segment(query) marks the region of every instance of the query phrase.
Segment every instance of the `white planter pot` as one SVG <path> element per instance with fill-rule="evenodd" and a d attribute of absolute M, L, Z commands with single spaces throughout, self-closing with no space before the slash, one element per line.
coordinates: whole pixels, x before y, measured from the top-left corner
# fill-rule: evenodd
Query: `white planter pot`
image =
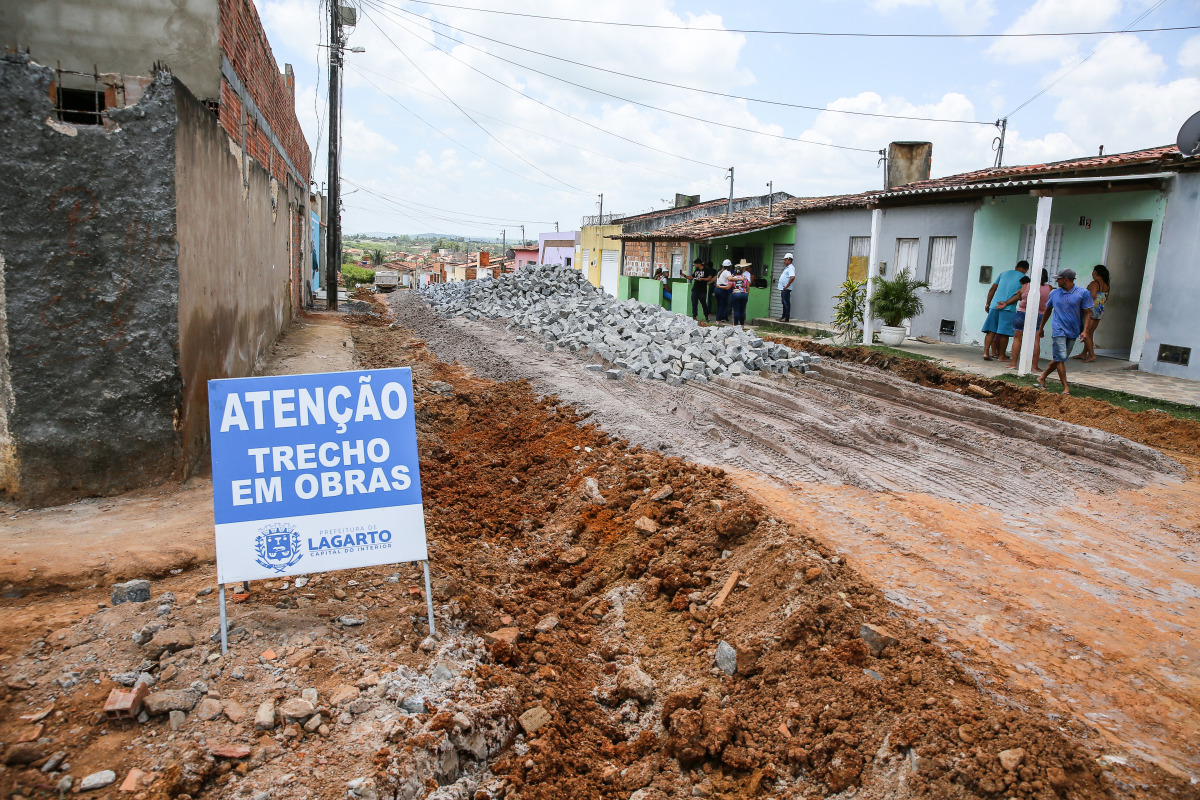
<path fill-rule="evenodd" d="M 885 326 L 881 326 L 880 333 L 881 342 L 885 345 L 894 347 L 902 344 L 906 336 L 906 329 L 902 327 Z"/>

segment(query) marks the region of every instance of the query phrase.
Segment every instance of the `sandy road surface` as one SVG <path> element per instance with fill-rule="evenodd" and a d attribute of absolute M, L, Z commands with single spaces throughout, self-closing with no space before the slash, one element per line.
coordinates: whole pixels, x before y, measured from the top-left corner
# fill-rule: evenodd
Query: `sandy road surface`
<path fill-rule="evenodd" d="M 779 516 L 794 522 L 852 556 L 856 567 L 884 587 L 893 601 L 940 624 L 952 649 L 1000 695 L 1030 690 L 1103 731 L 1117 749 L 1143 756 L 1181 775 L 1200 776 L 1200 667 L 1195 643 L 1200 629 L 1200 568 L 1195 554 L 1200 520 L 1200 481 L 1159 452 L 1099 431 L 996 408 L 968 398 L 914 386 L 872 370 L 827 361 L 818 379 L 753 380 L 675 388 L 639 379 L 610 380 L 582 368 L 586 361 L 564 351 L 547 353 L 536 336 L 523 343 L 499 324 L 439 318 L 405 292 L 391 299 L 400 322 L 418 332 L 442 360 L 456 360 L 495 380 L 528 379 L 537 388 L 588 410 L 609 433 L 683 457 L 727 466 Z"/>
<path fill-rule="evenodd" d="M 0 593 L 11 598 L 30 592 L 70 589 L 138 577 L 153 577 L 214 559 L 211 481 L 208 477 L 191 478 L 184 486 L 166 485 L 111 498 L 86 499 L 69 505 L 29 511 L 4 506 L 0 518 Z M 278 342 L 259 372 L 266 375 L 347 370 L 354 368 L 353 343 L 341 321 L 314 313 L 295 323 Z"/>

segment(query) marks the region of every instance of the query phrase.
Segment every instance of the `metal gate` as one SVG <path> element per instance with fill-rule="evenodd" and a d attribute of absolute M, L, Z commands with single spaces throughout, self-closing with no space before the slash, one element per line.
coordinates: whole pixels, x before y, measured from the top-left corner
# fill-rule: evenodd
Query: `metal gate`
<path fill-rule="evenodd" d="M 601 269 L 600 280 L 601 288 L 614 297 L 618 296 L 619 280 L 619 251 L 613 250 L 601 250 Z"/>
<path fill-rule="evenodd" d="M 783 260 L 786 253 L 793 251 L 794 244 L 775 244 L 774 248 L 772 264 L 770 272 L 769 285 L 770 293 L 769 314 L 772 319 L 780 319 L 782 315 L 782 299 L 778 287 L 778 277 L 784 269 Z M 795 295 L 795 289 L 793 289 L 793 316 L 795 312 L 794 305 Z M 793 283 L 794 288 L 797 283 Z"/>

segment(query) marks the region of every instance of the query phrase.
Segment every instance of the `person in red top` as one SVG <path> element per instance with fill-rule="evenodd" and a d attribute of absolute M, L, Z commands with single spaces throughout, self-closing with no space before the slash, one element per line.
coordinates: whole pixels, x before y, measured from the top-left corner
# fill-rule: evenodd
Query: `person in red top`
<path fill-rule="evenodd" d="M 1013 296 L 1002 302 L 997 304 L 996 308 L 1003 308 L 1015 302 L 1017 303 L 1014 324 L 1014 334 L 1011 361 L 1006 366 L 1011 369 L 1017 369 L 1022 343 L 1027 301 L 1031 285 L 1030 279 L 1027 275 L 1021 279 L 1020 289 Z M 1040 326 L 1052 288 L 1049 284 L 1049 279 L 1047 270 L 1043 268 L 1041 277 L 1040 296 L 1037 321 L 1036 325 Z M 1040 350 L 1040 338 L 1035 338 L 1033 350 L 1032 369 L 1039 370 Z"/>

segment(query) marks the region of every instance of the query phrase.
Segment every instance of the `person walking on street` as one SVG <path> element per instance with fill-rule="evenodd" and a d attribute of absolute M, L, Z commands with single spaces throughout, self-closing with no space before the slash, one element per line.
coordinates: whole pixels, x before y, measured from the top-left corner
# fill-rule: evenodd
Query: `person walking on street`
<path fill-rule="evenodd" d="M 790 322 L 792 286 L 795 279 L 795 269 L 793 265 L 793 253 L 786 253 L 783 260 L 784 268 L 778 280 L 778 289 L 781 297 L 782 309 L 780 322 Z"/>
<path fill-rule="evenodd" d="M 732 276 L 732 260 L 724 259 L 722 268 L 715 280 L 717 303 L 717 322 L 728 322 L 728 317 L 730 310 L 730 280 Z"/>
<path fill-rule="evenodd" d="M 691 286 L 691 316 L 696 319 L 698 303 L 703 310 L 705 321 L 709 315 L 709 304 L 708 300 L 709 286 L 712 282 L 713 278 L 701 259 L 697 258 L 693 263 L 693 271 L 687 278 Z"/>
<path fill-rule="evenodd" d="M 1110 298 L 1110 273 L 1105 265 L 1096 265 L 1092 272 L 1092 280 L 1087 288 L 1093 299 L 1093 304 L 1089 318 L 1085 322 L 1085 331 L 1087 335 L 1083 340 L 1084 345 L 1083 352 L 1074 357 L 1086 363 L 1096 360 L 1094 337 L 1094 333 L 1104 313 L 1105 306 Z"/>
<path fill-rule="evenodd" d="M 730 295 L 733 317 L 733 325 L 738 326 L 744 326 L 746 321 L 746 308 L 748 300 L 748 292 L 751 285 L 752 277 L 749 269 L 751 265 L 743 257 L 736 266 L 730 281 Z"/>
<path fill-rule="evenodd" d="M 985 352 L 983 358 L 986 361 L 1005 359 L 1008 342 L 1013 332 L 1015 309 L 1001 304 L 993 305 L 993 299 L 998 295 L 1001 301 L 1006 300 L 1019 291 L 1021 278 L 1027 274 L 1030 266 L 1027 261 L 1022 260 L 1017 263 L 1015 269 L 1008 270 L 1000 274 L 990 288 L 985 305 L 988 315 L 981 331 L 985 333 Z"/>
<path fill-rule="evenodd" d="M 1055 277 L 1058 287 L 1051 292 L 1047 301 L 1047 313 L 1039 324 L 1038 335 L 1042 336 L 1048 316 L 1053 318 L 1052 333 L 1052 357 L 1050 363 L 1037 379 L 1039 386 L 1046 389 L 1045 381 L 1051 371 L 1057 369 L 1058 376 L 1063 387 L 1062 394 L 1069 395 L 1070 391 L 1066 376 L 1066 363 L 1078 337 L 1086 339 L 1085 312 L 1093 307 L 1091 292 L 1075 284 L 1075 271 L 1065 268 Z"/>

